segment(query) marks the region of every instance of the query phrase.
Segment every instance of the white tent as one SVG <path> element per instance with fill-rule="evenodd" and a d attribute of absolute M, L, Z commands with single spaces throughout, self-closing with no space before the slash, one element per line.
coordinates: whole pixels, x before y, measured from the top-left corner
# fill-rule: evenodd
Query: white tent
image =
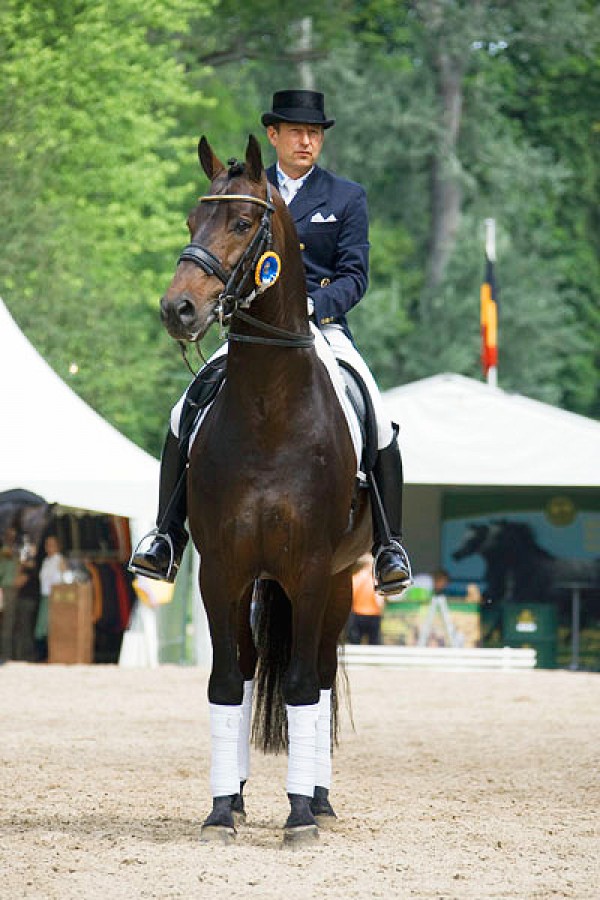
<path fill-rule="evenodd" d="M 23 334 L 0 298 L 0 491 L 22 487 L 42 496 L 45 500 L 67 506 L 126 516 L 150 524 L 156 513 L 159 462 L 126 438 L 92 409 L 69 388 L 43 359 Z"/>
<path fill-rule="evenodd" d="M 440 565 L 442 507 L 444 495 L 450 492 L 488 493 L 504 491 L 508 494 L 534 488 L 574 488 L 591 490 L 600 486 L 600 422 L 455 374 L 441 374 L 386 391 L 384 398 L 391 419 L 399 423 L 405 481 L 404 522 L 405 536 L 416 571 L 430 572 Z"/>
<path fill-rule="evenodd" d="M 455 374 L 442 374 L 386 391 L 384 399 L 391 418 L 401 425 L 400 438 L 407 484 L 518 486 L 554 486 L 587 487 L 600 485 L 600 422 Z"/>

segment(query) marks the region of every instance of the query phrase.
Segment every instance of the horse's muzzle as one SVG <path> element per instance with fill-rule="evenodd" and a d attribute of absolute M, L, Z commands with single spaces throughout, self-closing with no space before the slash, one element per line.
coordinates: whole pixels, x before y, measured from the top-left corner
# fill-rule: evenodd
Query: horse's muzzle
<path fill-rule="evenodd" d="M 171 336 L 178 340 L 194 340 L 198 337 L 203 335 L 215 319 L 211 309 L 207 310 L 208 315 L 200 317 L 194 304 L 185 293 L 172 298 L 165 296 L 160 300 L 160 316 L 162 322 Z"/>

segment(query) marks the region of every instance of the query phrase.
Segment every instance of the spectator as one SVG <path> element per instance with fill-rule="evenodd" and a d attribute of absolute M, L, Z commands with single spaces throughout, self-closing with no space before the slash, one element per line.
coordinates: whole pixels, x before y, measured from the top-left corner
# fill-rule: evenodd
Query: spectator
<path fill-rule="evenodd" d="M 373 576 L 373 558 L 370 554 L 366 554 L 357 561 L 352 581 L 353 589 L 352 610 L 349 617 L 347 633 L 349 644 L 361 644 L 365 637 L 368 644 L 377 645 L 381 643 L 381 624 L 383 608 L 385 602 L 384 597 L 376 593 Z"/>
<path fill-rule="evenodd" d="M 62 582 L 63 574 L 66 570 L 66 562 L 60 551 L 60 544 L 57 537 L 49 534 L 45 541 L 45 557 L 41 566 L 39 575 L 41 596 L 34 633 L 36 652 L 36 661 L 41 662 L 47 661 L 48 655 L 48 634 L 49 598 L 53 586 Z"/>
<path fill-rule="evenodd" d="M 16 529 L 8 527 L 4 535 L 0 547 L 0 611 L 2 609 L 0 651 L 0 661 L 6 661 L 14 658 L 14 636 L 17 596 L 17 577 L 19 570 L 19 555 L 16 541 L 17 535 Z"/>

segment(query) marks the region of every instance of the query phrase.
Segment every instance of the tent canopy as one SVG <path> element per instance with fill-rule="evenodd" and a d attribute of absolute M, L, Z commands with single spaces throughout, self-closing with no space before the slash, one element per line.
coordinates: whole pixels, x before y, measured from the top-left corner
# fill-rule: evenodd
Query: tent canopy
<path fill-rule="evenodd" d="M 439 485 L 597 487 L 600 483 L 600 422 L 455 374 L 441 374 L 389 390 L 383 396 L 391 419 L 400 424 L 400 439 L 406 484 Z"/>
<path fill-rule="evenodd" d="M 0 380 L 2 387 L 0 398 L 0 491 L 23 488 L 41 495 L 47 502 L 130 517 L 145 522 L 151 522 L 155 516 L 158 482 L 158 461 L 126 438 L 76 395 L 49 366 L 23 334 L 0 298 Z"/>

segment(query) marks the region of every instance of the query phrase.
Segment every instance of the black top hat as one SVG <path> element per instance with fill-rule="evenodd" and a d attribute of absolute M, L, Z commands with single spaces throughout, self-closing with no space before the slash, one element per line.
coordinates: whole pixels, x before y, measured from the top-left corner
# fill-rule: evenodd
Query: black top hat
<path fill-rule="evenodd" d="M 321 125 L 326 129 L 334 125 L 336 119 L 327 119 L 324 110 L 324 95 L 319 92 L 307 90 L 287 90 L 276 92 L 272 97 L 272 111 L 263 114 L 261 120 L 264 127 L 279 122 L 288 122 L 304 124 L 316 124 Z"/>

